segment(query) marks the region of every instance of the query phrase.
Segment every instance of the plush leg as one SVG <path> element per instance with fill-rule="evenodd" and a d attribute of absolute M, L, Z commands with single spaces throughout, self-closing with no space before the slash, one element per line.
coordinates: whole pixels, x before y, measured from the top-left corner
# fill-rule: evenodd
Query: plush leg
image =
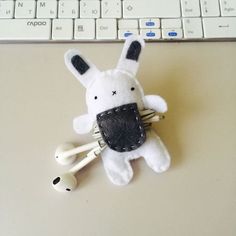
<path fill-rule="evenodd" d="M 131 166 L 130 163 L 127 158 L 126 159 L 127 154 L 117 152 L 112 150 L 108 148 L 106 148 L 101 154 L 101 155 L 106 173 L 111 182 L 116 185 L 125 185 L 129 183 L 132 178 L 133 174 L 133 171 Z"/>
<path fill-rule="evenodd" d="M 155 172 L 160 173 L 165 171 L 169 168 L 170 164 L 170 157 L 168 152 L 166 148 L 159 137 L 154 131 L 150 131 L 148 135 L 147 139 L 143 146 L 140 148 L 141 154 L 144 158 L 149 167 L 153 169 Z"/>

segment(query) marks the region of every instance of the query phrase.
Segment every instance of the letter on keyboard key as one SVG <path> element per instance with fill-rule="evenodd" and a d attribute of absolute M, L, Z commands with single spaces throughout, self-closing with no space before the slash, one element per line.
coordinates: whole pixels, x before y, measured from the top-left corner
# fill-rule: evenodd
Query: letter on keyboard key
<path fill-rule="evenodd" d="M 199 0 L 181 0 L 182 12 L 183 17 L 199 17 L 200 15 L 200 9 Z"/>
<path fill-rule="evenodd" d="M 14 1 L 0 1 L 0 19 L 3 18 L 11 18 L 13 17 L 14 9 Z"/>
<path fill-rule="evenodd" d="M 29 1 L 16 1 L 15 4 L 15 18 L 34 18 L 35 16 L 35 1 L 27 0 Z"/>
<path fill-rule="evenodd" d="M 52 39 L 57 40 L 71 40 L 73 37 L 73 20 L 71 19 L 55 19 L 53 20 L 52 31 Z"/>
<path fill-rule="evenodd" d="M 51 21 L 48 19 L 2 19 L 4 20 L 0 20 L 0 40 L 49 40 L 51 36 Z"/>
<path fill-rule="evenodd" d="M 220 0 L 220 1 L 222 16 L 236 16 L 236 1 L 234 0 Z"/>
<path fill-rule="evenodd" d="M 114 19 L 97 19 L 96 26 L 97 26 L 96 31 L 96 38 L 99 39 L 116 39 L 117 37 L 117 29 L 116 20 Z"/>
<path fill-rule="evenodd" d="M 84 40 L 90 40 L 95 39 L 95 20 L 93 19 L 75 19 L 74 28 L 74 37 L 75 39 Z"/>
<path fill-rule="evenodd" d="M 183 35 L 182 29 L 162 29 L 162 37 L 165 39 L 180 39 L 184 36 Z"/>
<path fill-rule="evenodd" d="M 206 38 L 232 38 L 236 37 L 236 17 L 220 17 L 216 18 L 203 18 L 203 22 L 204 36 Z"/>
<path fill-rule="evenodd" d="M 48 1 L 42 0 L 38 0 L 37 3 L 37 18 L 56 18 L 57 14 L 57 1 L 53 0 Z"/>
<path fill-rule="evenodd" d="M 143 1 L 125 0 L 127 1 L 123 1 L 123 14 L 124 18 L 153 18 L 158 17 L 156 18 L 165 17 L 173 18 L 180 17 L 180 7 L 179 0 L 153 0 Z"/>
<path fill-rule="evenodd" d="M 200 0 L 201 6 L 201 8 L 202 16 L 209 17 L 214 16 L 218 16 L 220 15 L 219 6 L 219 1 L 217 0 Z"/>
<path fill-rule="evenodd" d="M 202 38 L 203 36 L 202 27 L 202 23 L 200 18 L 184 18 L 183 21 L 184 37 L 187 38 L 191 39 Z"/>
<path fill-rule="evenodd" d="M 80 3 L 80 17 L 83 18 L 99 18 L 100 16 L 100 1 L 96 0 L 81 0 Z"/>
<path fill-rule="evenodd" d="M 105 0 L 101 1 L 102 14 L 102 18 L 121 18 L 121 0 Z"/>
<path fill-rule="evenodd" d="M 78 17 L 79 7 L 79 2 L 74 0 L 60 0 L 58 3 L 58 18 L 76 18 Z"/>

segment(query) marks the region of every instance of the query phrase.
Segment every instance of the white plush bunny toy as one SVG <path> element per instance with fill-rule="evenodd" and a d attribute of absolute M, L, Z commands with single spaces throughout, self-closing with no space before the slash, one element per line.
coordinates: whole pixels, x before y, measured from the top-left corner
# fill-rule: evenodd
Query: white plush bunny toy
<path fill-rule="evenodd" d="M 90 132 L 96 124 L 99 129 L 104 144 L 100 154 L 102 159 L 107 176 L 113 184 L 120 185 L 125 185 L 129 183 L 133 175 L 133 171 L 130 162 L 131 160 L 143 157 L 149 167 L 157 173 L 165 172 L 170 167 L 170 157 L 167 150 L 161 140 L 150 126 L 147 130 L 140 114 L 145 114 L 145 110 L 149 109 L 159 113 L 163 113 L 167 111 L 167 105 L 162 97 L 155 95 L 144 95 L 142 88 L 136 78 L 136 74 L 139 66 L 139 58 L 141 51 L 145 44 L 143 39 L 138 36 L 132 36 L 127 38 L 120 58 L 118 64 L 115 69 L 100 72 L 90 61 L 86 59 L 76 50 L 70 50 L 65 55 L 65 62 L 68 68 L 86 89 L 86 102 L 88 109 L 88 113 L 74 119 L 74 128 L 77 133 L 82 134 Z M 75 188 L 77 182 L 74 176 L 75 171 L 74 170 L 54 179 L 53 184 L 55 189 L 59 191 L 70 191 Z"/>

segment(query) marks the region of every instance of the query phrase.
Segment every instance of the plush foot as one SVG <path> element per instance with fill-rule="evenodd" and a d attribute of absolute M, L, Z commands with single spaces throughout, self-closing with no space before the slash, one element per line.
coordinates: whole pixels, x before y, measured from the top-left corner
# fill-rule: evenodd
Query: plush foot
<path fill-rule="evenodd" d="M 124 167 L 126 168 L 111 168 L 113 169 L 108 168 L 107 167 L 106 172 L 111 182 L 116 185 L 125 185 L 129 183 L 133 176 L 133 171 L 130 171 L 128 167 Z"/>
<path fill-rule="evenodd" d="M 164 172 L 169 168 L 170 164 L 170 159 L 164 156 L 160 157 L 161 156 L 150 156 L 146 158 L 145 158 L 147 163 L 149 167 L 155 171 L 156 173 L 160 173 Z"/>
<path fill-rule="evenodd" d="M 144 144 L 143 151 L 143 155 L 148 166 L 153 169 L 156 173 L 161 173 L 165 171 L 169 168 L 170 164 L 170 157 L 168 152 L 166 148 L 162 142 L 159 137 L 153 134 L 153 136 L 149 138 L 149 140 Z"/>
<path fill-rule="evenodd" d="M 102 153 L 101 157 L 102 156 L 104 167 L 107 175 L 111 182 L 116 185 L 125 185 L 129 183 L 133 176 L 133 171 L 129 161 L 126 160 L 122 153 L 120 153 L 113 151 L 109 149 L 107 149 Z"/>

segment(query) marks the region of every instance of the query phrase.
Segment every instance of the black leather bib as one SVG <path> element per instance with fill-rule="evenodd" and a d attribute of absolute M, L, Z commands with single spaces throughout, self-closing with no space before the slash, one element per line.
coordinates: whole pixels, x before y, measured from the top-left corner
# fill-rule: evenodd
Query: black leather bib
<path fill-rule="evenodd" d="M 125 152 L 134 150 L 141 146 L 146 140 L 146 135 L 142 120 L 138 111 L 137 104 L 135 103 L 132 103 L 124 105 L 107 110 L 97 115 L 97 123 L 102 136 L 106 144 L 112 149 L 119 152 Z"/>

